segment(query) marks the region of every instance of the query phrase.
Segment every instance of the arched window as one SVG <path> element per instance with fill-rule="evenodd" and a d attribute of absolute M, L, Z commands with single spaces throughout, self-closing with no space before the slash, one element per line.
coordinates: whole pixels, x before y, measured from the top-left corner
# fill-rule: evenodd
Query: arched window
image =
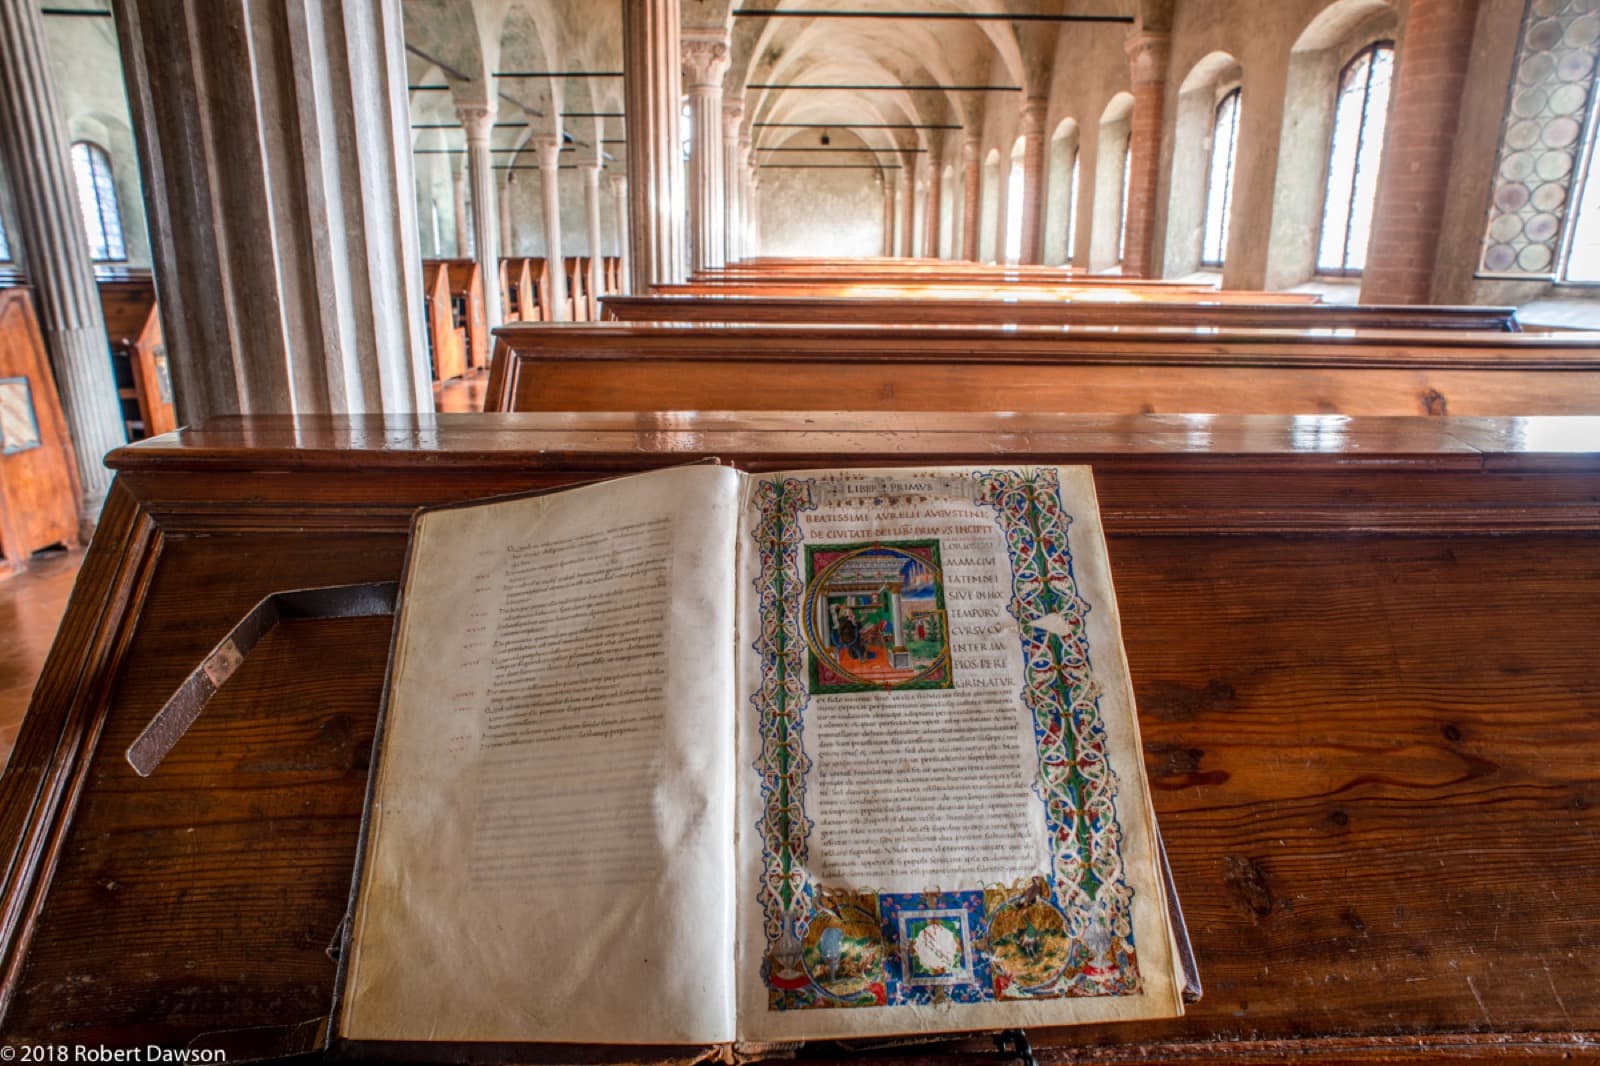
<path fill-rule="evenodd" d="M 1231 197 L 1236 158 L 1241 92 L 1236 87 L 1224 97 L 1216 109 L 1208 177 L 1207 194 L 1201 257 L 1201 264 L 1208 266 L 1221 266 L 1224 258 L 1231 207 Z"/>
<path fill-rule="evenodd" d="M 0 262 L 6 262 L 11 260 L 12 256 L 5 227 L 3 218 L 0 218 Z"/>
<path fill-rule="evenodd" d="M 109 157 L 104 149 L 90 142 L 76 142 L 70 149 L 78 200 L 92 259 L 96 262 L 125 260 L 126 256 L 122 225 Z"/>
<path fill-rule="evenodd" d="M 1364 267 L 1370 235 L 1380 160 L 1383 146 L 1394 59 L 1394 43 L 1381 40 L 1358 53 L 1342 71 L 1336 103 L 1326 190 L 1316 269 L 1325 273 L 1357 273 Z"/>
<path fill-rule="evenodd" d="M 1067 251 L 1066 260 L 1069 264 L 1074 261 L 1076 250 L 1077 219 L 1079 204 L 1079 152 L 1075 150 L 1072 161 L 1067 216 Z"/>
<path fill-rule="evenodd" d="M 1591 104 L 1586 157 L 1569 231 L 1564 280 L 1582 282 L 1600 282 L 1600 172 L 1600 148 L 1595 147 L 1600 138 L 1600 92 L 1595 92 Z"/>
<path fill-rule="evenodd" d="M 1131 136 L 1130 143 L 1125 149 L 1122 170 L 1121 193 L 1121 199 L 1119 211 L 1118 230 L 1117 260 L 1119 264 L 1124 260 L 1127 215 L 1128 207 L 1128 195 L 1130 187 L 1131 165 Z"/>
<path fill-rule="evenodd" d="M 1013 159 L 1008 178 L 1006 206 L 1005 248 L 1004 257 L 1007 262 L 1019 262 L 1021 255 L 1022 221 L 1024 190 L 1024 180 L 1023 167 L 1020 160 Z"/>

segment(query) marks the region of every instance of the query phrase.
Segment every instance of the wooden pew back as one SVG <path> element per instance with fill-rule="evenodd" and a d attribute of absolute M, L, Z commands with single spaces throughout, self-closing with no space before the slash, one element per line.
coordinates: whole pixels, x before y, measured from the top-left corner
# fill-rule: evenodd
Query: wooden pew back
<path fill-rule="evenodd" d="M 1600 360 L 1596 335 L 1423 331 L 1353 331 L 1327 335 L 1291 331 L 915 326 L 765 326 L 597 323 L 582 327 L 512 326 L 500 331 L 485 409 L 507 411 L 793 410 L 908 411 L 1011 411 L 1101 413 L 1206 412 L 1221 414 L 1574 414 L 1600 411 Z"/>
<path fill-rule="evenodd" d="M 99 280 L 98 287 L 110 351 L 124 413 L 124 420 L 130 441 L 169 432 L 177 426 L 170 374 L 152 277 L 148 275 Z"/>

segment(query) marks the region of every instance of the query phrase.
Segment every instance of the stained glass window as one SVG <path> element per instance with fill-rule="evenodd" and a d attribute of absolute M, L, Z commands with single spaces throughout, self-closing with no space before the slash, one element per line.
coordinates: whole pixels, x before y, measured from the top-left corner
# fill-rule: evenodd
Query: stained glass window
<path fill-rule="evenodd" d="M 92 259 L 96 262 L 125 260 L 126 256 L 122 225 L 109 157 L 104 149 L 90 142 L 76 142 L 70 149 L 78 200 Z"/>
<path fill-rule="evenodd" d="M 1341 73 L 1336 104 L 1326 190 L 1317 261 L 1317 270 L 1326 273 L 1357 273 L 1364 267 L 1372 222 L 1394 62 L 1393 42 L 1377 42 L 1356 55 Z"/>
<path fill-rule="evenodd" d="M 1231 207 L 1232 185 L 1236 161 L 1241 92 L 1236 88 L 1225 96 L 1216 110 L 1209 168 L 1201 260 L 1204 266 L 1221 266 L 1224 258 Z"/>

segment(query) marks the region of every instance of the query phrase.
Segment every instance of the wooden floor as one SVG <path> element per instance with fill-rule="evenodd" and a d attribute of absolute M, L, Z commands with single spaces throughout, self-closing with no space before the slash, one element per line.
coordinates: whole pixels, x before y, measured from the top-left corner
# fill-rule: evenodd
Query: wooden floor
<path fill-rule="evenodd" d="M 82 559 L 83 551 L 46 550 L 35 555 L 29 568 L 11 577 L 0 576 L 0 767 L 8 757 L 34 684 L 50 646 Z M 436 407 L 441 413 L 482 411 L 487 382 L 487 371 L 477 371 L 434 387 Z"/>
<path fill-rule="evenodd" d="M 83 549 L 68 551 L 57 549 L 37 552 L 26 570 L 0 580 L 0 765 L 8 758 L 34 684 L 53 639 L 83 556 Z"/>

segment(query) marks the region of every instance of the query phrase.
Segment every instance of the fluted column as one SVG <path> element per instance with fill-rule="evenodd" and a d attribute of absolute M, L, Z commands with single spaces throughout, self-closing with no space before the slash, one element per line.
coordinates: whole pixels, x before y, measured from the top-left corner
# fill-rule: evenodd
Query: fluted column
<path fill-rule="evenodd" d="M 1132 90 L 1134 101 L 1130 125 L 1127 202 L 1124 222 L 1122 273 L 1130 277 L 1145 278 L 1155 276 L 1154 249 L 1155 228 L 1154 223 L 1159 172 L 1160 145 L 1170 41 L 1165 33 L 1143 32 L 1132 37 L 1125 43 L 1131 66 Z"/>
<path fill-rule="evenodd" d="M 901 255 L 907 257 L 915 256 L 915 212 L 918 187 L 915 154 L 906 153 L 902 155 L 904 178 L 902 200 L 902 210 Z"/>
<path fill-rule="evenodd" d="M 756 172 L 754 166 L 756 157 L 751 131 L 743 128 L 740 133 L 738 158 L 739 178 L 739 191 L 738 195 L 739 219 L 737 241 L 741 258 L 753 258 L 755 245 L 752 230 L 753 203 L 752 180 Z"/>
<path fill-rule="evenodd" d="M 748 231 L 749 253 L 752 257 L 760 255 L 761 243 L 760 236 L 762 179 L 758 168 L 752 165 L 749 186 L 749 220 Z"/>
<path fill-rule="evenodd" d="M 941 201 L 941 187 L 940 168 L 938 156 L 930 154 L 928 158 L 927 189 L 925 199 L 925 213 L 923 231 L 923 242 L 924 254 L 931 258 L 939 258 L 939 240 Z"/>
<path fill-rule="evenodd" d="M 680 0 L 621 0 L 628 181 L 630 201 L 629 221 L 633 256 L 633 292 L 646 294 L 652 285 L 682 282 L 684 274 L 684 202 L 680 157 Z"/>
<path fill-rule="evenodd" d="M 181 422 L 234 413 L 406 413 L 433 409 L 423 332 L 421 268 L 400 0 L 119 0 L 114 7 L 143 179 L 161 314 Z"/>
<path fill-rule="evenodd" d="M 20 250 L 38 294 L 42 330 L 74 446 L 81 493 L 80 514 L 85 523 L 95 522 L 111 479 L 101 460 L 107 451 L 127 441 L 107 345 L 105 327 L 71 174 L 66 134 L 56 98 L 39 5 L 25 0 L 0 1 L 0 147 L 16 203 Z"/>
<path fill-rule="evenodd" d="M 510 255 L 514 246 L 511 217 L 511 188 L 515 175 L 508 171 L 499 185 L 498 217 L 500 228 L 500 245 L 499 250 L 502 257 Z"/>
<path fill-rule="evenodd" d="M 457 104 L 456 112 L 466 135 L 468 172 L 472 189 L 474 256 L 479 265 L 487 326 L 492 330 L 503 323 L 500 290 L 496 280 L 499 258 L 498 194 L 493 171 L 490 144 L 496 108 L 491 104 Z"/>
<path fill-rule="evenodd" d="M 725 101 L 723 105 L 723 154 L 724 176 L 724 263 L 736 261 L 743 256 L 739 238 L 742 194 L 741 161 L 739 145 L 743 113 L 742 103 L 738 101 Z"/>
<path fill-rule="evenodd" d="M 979 258 L 980 196 L 979 137 L 975 134 L 968 134 L 963 140 L 961 150 L 963 210 L 960 258 L 974 262 Z"/>
<path fill-rule="evenodd" d="M 627 181 L 625 175 L 613 173 L 608 179 L 613 198 L 615 223 L 620 257 L 619 284 L 622 292 L 632 292 L 632 283 L 628 212 Z"/>
<path fill-rule="evenodd" d="M 459 258 L 471 258 L 470 219 L 468 213 L 467 187 L 468 187 L 466 159 L 464 155 L 453 157 L 455 164 L 452 174 L 453 194 L 454 226 L 456 243 L 455 256 Z"/>
<path fill-rule="evenodd" d="M 1042 210 L 1045 156 L 1045 123 L 1048 103 L 1045 97 L 1029 97 L 1020 114 L 1020 131 L 1024 144 L 1020 263 L 1042 264 Z"/>
<path fill-rule="evenodd" d="M 589 284 L 591 293 L 597 302 L 604 291 L 604 257 L 601 242 L 600 200 L 599 181 L 602 167 L 598 161 L 585 163 L 581 168 L 584 180 L 585 203 L 590 266 Z"/>
<path fill-rule="evenodd" d="M 722 115 L 722 78 L 730 62 L 726 33 L 690 33 L 683 35 L 682 54 L 690 117 L 689 193 L 691 266 L 696 270 L 721 266 L 725 258 L 724 240 L 725 204 Z"/>
<path fill-rule="evenodd" d="M 566 276 L 562 249 L 559 191 L 559 163 L 561 136 L 546 134 L 531 139 L 537 153 L 541 185 L 543 216 L 550 299 L 549 320 L 568 321 Z"/>

